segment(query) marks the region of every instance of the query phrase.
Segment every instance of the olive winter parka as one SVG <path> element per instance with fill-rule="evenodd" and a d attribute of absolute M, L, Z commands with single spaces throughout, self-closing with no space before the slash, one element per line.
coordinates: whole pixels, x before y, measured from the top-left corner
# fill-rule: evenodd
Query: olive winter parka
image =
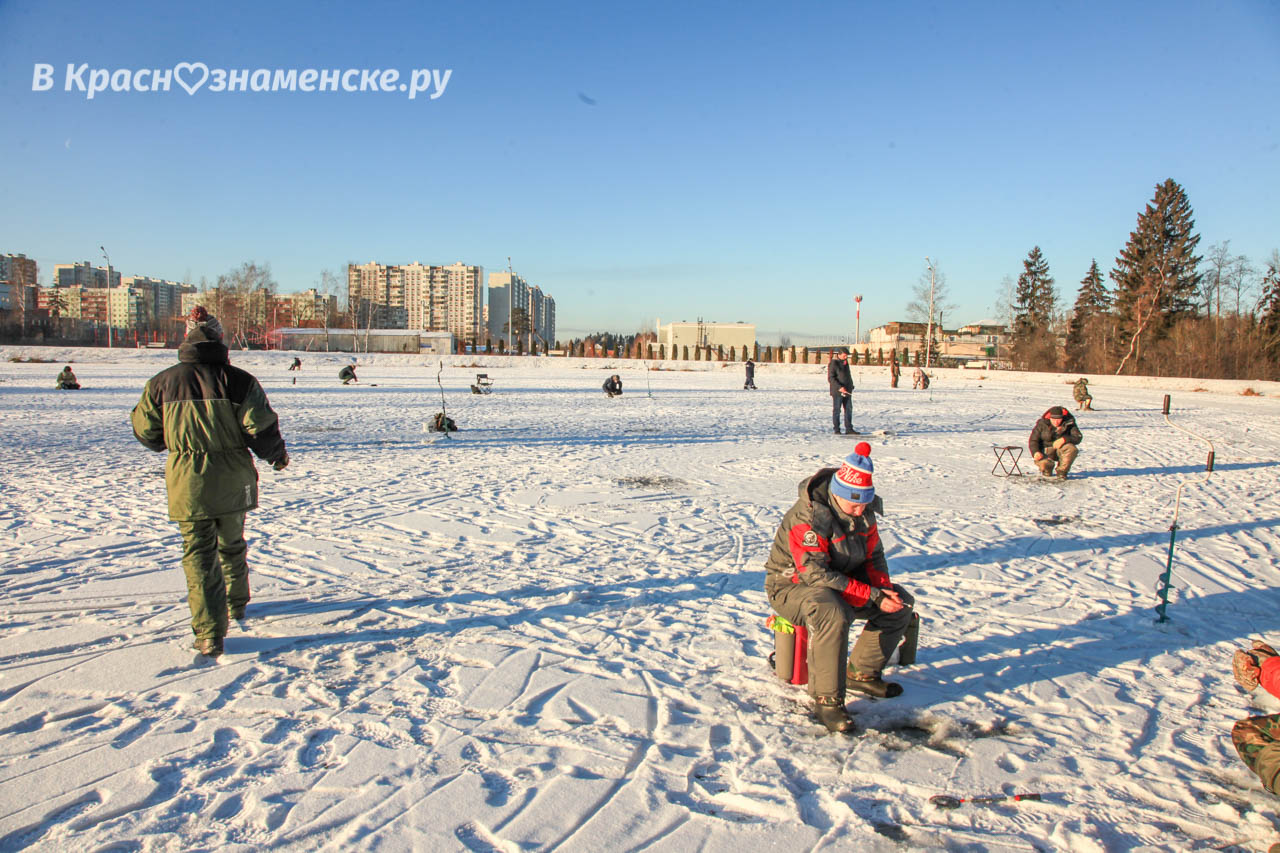
<path fill-rule="evenodd" d="M 130 414 L 135 437 L 152 451 L 168 451 L 165 476 L 170 521 L 188 521 L 247 511 L 257 508 L 257 472 L 249 451 L 271 464 L 287 457 L 277 418 L 260 384 L 250 373 L 229 365 L 227 348 L 218 340 L 201 340 L 197 332 L 179 347 L 179 364 L 162 371 L 147 382 L 140 400 Z"/>

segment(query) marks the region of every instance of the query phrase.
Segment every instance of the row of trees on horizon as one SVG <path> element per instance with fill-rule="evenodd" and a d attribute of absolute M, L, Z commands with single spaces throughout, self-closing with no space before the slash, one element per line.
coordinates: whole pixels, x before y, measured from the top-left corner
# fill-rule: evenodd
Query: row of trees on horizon
<path fill-rule="evenodd" d="M 1179 183 L 1169 179 L 1158 185 L 1106 278 L 1095 258 L 1081 280 L 1073 307 L 1064 308 L 1048 260 L 1038 245 L 1029 250 L 1016 281 L 1010 275 L 1001 283 L 998 304 L 1011 343 L 1003 357 L 1021 370 L 1156 375 L 1238 379 L 1280 379 L 1280 251 L 1276 250 L 1260 265 L 1230 251 L 1230 240 L 1211 246 L 1202 256 L 1190 201 Z M 315 291 L 332 296 L 328 316 L 302 316 L 302 304 L 277 295 L 278 286 L 268 265 L 247 262 L 220 276 L 212 287 L 203 279 L 199 287 L 236 346 L 264 346 L 269 329 L 283 325 L 368 329 L 376 323 L 377 306 L 339 298 L 343 280 L 334 272 L 324 271 Z M 464 341 L 476 351 L 524 352 L 610 352 L 644 357 L 657 348 L 653 332 L 598 332 L 562 342 L 541 341 L 521 309 L 516 310 L 502 340 Z M 946 277 L 934 266 L 918 281 L 907 309 L 908 319 L 934 324 L 932 364 L 937 362 L 938 337 L 948 305 Z M 39 330 L 39 339 L 92 344 L 101 337 L 95 324 L 69 324 L 51 303 L 51 316 Z M 25 322 L 15 330 L 0 317 L 0 339 L 29 343 L 33 337 Z M 146 331 L 181 335 L 181 320 L 174 320 Z M 786 338 L 764 358 L 790 347 Z M 883 361 L 883 354 L 866 360 Z"/>
<path fill-rule="evenodd" d="M 1196 232 L 1192 208 L 1184 189 L 1171 178 L 1159 184 L 1109 273 L 1110 287 L 1095 259 L 1081 281 L 1074 305 L 1069 311 L 1062 310 L 1047 260 L 1038 246 L 1031 248 L 1015 283 L 1006 278 L 1002 300 L 1011 330 L 1011 358 L 1016 368 L 1027 370 L 1178 376 L 1237 379 L 1280 379 L 1280 251 L 1274 250 L 1261 266 L 1230 251 L 1230 240 L 1211 246 L 1205 255 L 1196 254 L 1202 237 Z"/>
<path fill-rule="evenodd" d="M 1280 250 L 1274 250 L 1261 265 L 1230 251 L 1230 240 L 1211 246 L 1205 255 L 1196 254 L 1201 240 L 1186 191 L 1171 178 L 1158 185 L 1105 279 L 1096 258 L 1084 275 L 1073 307 L 1065 309 L 1041 247 L 1030 249 L 1017 280 L 1007 277 L 1001 284 L 998 303 L 1010 340 L 1006 356 L 1016 369 L 1033 371 L 1280 380 Z M 906 310 L 908 319 L 925 324 L 934 320 L 929 363 L 937 363 L 943 318 L 954 306 L 949 303 L 945 276 L 935 266 L 921 275 Z M 597 333 L 582 339 L 615 352 L 631 352 L 640 336 Z M 883 353 L 867 354 L 866 363 L 887 363 Z M 786 351 L 790 343 L 785 338 L 777 351 Z"/>

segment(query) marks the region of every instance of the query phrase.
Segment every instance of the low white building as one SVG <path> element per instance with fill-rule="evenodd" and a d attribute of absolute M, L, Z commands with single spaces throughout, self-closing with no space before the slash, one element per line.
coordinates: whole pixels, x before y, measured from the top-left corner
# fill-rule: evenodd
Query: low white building
<path fill-rule="evenodd" d="M 420 339 L 420 352 L 436 355 L 445 355 L 454 353 L 455 339 L 452 333 L 445 331 L 423 331 L 419 333 Z"/>
<path fill-rule="evenodd" d="M 453 352 L 454 338 L 450 332 L 443 332 L 397 329 L 359 329 L 354 332 L 349 328 L 281 328 L 271 333 L 271 348 L 317 352 L 364 352 L 448 354 Z"/>
<path fill-rule="evenodd" d="M 694 322 L 680 321 L 665 325 L 657 324 L 657 339 L 654 346 L 663 345 L 668 353 L 681 348 L 709 347 L 715 350 L 722 346 L 727 350 L 732 347 L 739 350 L 744 346 L 751 350 L 756 342 L 755 324 L 742 322 L 730 323 L 708 322 L 699 320 Z"/>
<path fill-rule="evenodd" d="M 950 330 L 935 328 L 934 333 L 938 342 L 936 354 L 938 358 L 956 361 L 994 361 L 1005 357 L 1007 350 L 1007 330 L 1005 326 L 989 321 L 981 321 Z M 873 354 L 883 348 L 887 358 L 890 351 L 897 350 L 901 355 L 905 349 L 912 354 L 923 349 L 928 324 L 917 322 L 902 322 L 896 321 L 869 330 L 867 346 Z"/>

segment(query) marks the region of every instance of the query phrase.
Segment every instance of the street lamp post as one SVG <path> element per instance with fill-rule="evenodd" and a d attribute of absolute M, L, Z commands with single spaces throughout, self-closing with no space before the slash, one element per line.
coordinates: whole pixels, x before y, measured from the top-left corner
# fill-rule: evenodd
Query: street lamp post
<path fill-rule="evenodd" d="M 99 245 L 107 264 L 107 274 L 106 285 L 107 289 L 106 310 L 107 338 L 108 348 L 112 348 L 113 344 L 112 339 L 111 309 L 112 293 L 111 288 L 112 268 L 108 253 L 104 246 Z"/>
<path fill-rule="evenodd" d="M 929 370 L 932 351 L 932 335 L 934 308 L 935 269 L 930 258 L 926 255 L 926 260 L 930 273 L 930 288 L 929 311 L 926 339 L 925 343 L 926 351 L 925 369 Z"/>

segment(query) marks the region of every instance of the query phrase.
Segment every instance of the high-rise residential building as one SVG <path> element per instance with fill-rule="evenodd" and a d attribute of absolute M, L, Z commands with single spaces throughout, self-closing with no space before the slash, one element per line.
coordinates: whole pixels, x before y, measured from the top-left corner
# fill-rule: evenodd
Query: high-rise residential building
<path fill-rule="evenodd" d="M 531 297 L 531 312 L 534 322 L 533 331 L 546 347 L 554 346 L 556 339 L 556 318 L 555 301 L 553 297 L 543 293 L 539 287 L 535 286 Z"/>
<path fill-rule="evenodd" d="M 35 308 L 38 283 L 38 268 L 35 260 L 22 254 L 0 254 L 0 310 L 12 314 L 23 316 Z"/>
<path fill-rule="evenodd" d="M 121 279 L 123 289 L 134 291 L 146 303 L 145 314 L 157 328 L 165 327 L 185 314 L 182 309 L 182 294 L 195 292 L 195 286 L 144 276 L 126 276 Z M 137 325 L 132 322 L 128 325 Z"/>
<path fill-rule="evenodd" d="M 110 284 L 107 279 L 108 271 L 106 267 L 96 267 L 86 261 L 78 264 L 56 264 L 54 268 L 54 285 L 58 287 L 119 287 L 121 283 L 121 276 L 119 270 L 111 268 Z"/>
<path fill-rule="evenodd" d="M 156 328 L 160 321 L 152 312 L 153 299 L 149 287 L 140 287 L 118 286 L 107 290 L 110 307 L 110 323 L 113 328 L 127 328 L 131 329 Z"/>
<path fill-rule="evenodd" d="M 208 295 L 207 291 L 195 290 L 191 292 L 184 292 L 181 296 L 181 308 L 180 315 L 186 318 L 197 305 L 204 305 L 205 299 Z"/>
<path fill-rule="evenodd" d="M 0 281 L 0 311 L 8 312 L 12 318 L 27 318 L 38 306 L 38 287 L 13 283 L 6 281 Z"/>
<path fill-rule="evenodd" d="M 399 286 L 406 304 L 406 328 L 425 330 L 444 330 L 447 325 L 447 281 L 442 267 L 416 263 L 393 267 L 389 275 L 399 279 Z"/>
<path fill-rule="evenodd" d="M 246 294 L 215 289 L 200 291 L 193 287 L 181 293 L 179 317 L 186 317 L 198 304 L 225 321 L 229 315 L 235 318 L 237 328 L 242 326 L 255 331 L 289 326 L 316 325 L 329 321 L 337 312 L 337 297 L 321 295 L 314 289 L 295 294 L 277 294 L 262 288 L 255 289 Z M 224 331 L 228 331 L 229 322 L 224 322 Z"/>
<path fill-rule="evenodd" d="M 195 290 L 193 286 L 142 276 L 119 277 L 119 285 L 109 288 L 95 284 L 60 284 L 51 288 L 40 288 L 37 296 L 39 307 L 59 317 L 106 323 L 117 329 L 147 329 L 166 332 L 183 315 L 182 296 Z M 101 268 L 99 277 L 86 265 L 60 265 L 54 280 L 106 282 L 106 270 Z M 117 281 L 117 274 L 113 268 L 112 279 Z"/>
<path fill-rule="evenodd" d="M 514 339 L 507 327 L 510 316 L 524 317 L 527 321 L 516 320 L 516 331 L 525 340 L 530 334 L 539 340 L 544 347 L 553 345 L 555 341 L 555 302 L 553 298 L 543 293 L 539 286 L 531 286 L 520 275 L 509 272 L 492 272 L 489 277 L 487 328 L 490 338 L 495 341 L 509 342 Z"/>
<path fill-rule="evenodd" d="M 527 282 L 520 276 L 511 272 L 490 272 L 488 287 L 488 301 L 489 307 L 487 331 L 493 341 L 503 341 L 510 349 L 513 336 L 508 328 L 508 321 L 512 315 L 529 309 L 529 288 Z"/>
<path fill-rule="evenodd" d="M 450 331 L 459 341 L 479 343 L 482 334 L 482 324 L 484 293 L 483 284 L 484 272 L 482 267 L 457 262 L 443 268 L 447 279 L 447 324 L 442 327 L 427 327 L 432 331 Z"/>
<path fill-rule="evenodd" d="M 480 338 L 483 301 L 483 268 L 459 262 L 448 266 L 418 264 L 388 265 L 372 263 L 348 266 L 349 303 L 374 325 L 385 329 L 410 328 L 428 331 L 449 331 L 460 340 L 474 341 Z"/>
<path fill-rule="evenodd" d="M 49 311 L 51 315 L 56 312 L 58 317 L 105 323 L 108 317 L 108 302 L 112 303 L 111 323 L 114 328 L 126 326 L 126 316 L 129 312 L 128 301 L 119 301 L 118 294 L 127 292 L 120 288 L 113 289 L 73 286 L 72 287 L 39 288 L 38 301 L 39 307 Z M 136 304 L 133 313 L 137 314 Z"/>
<path fill-rule="evenodd" d="M 399 282 L 397 288 L 397 297 L 393 302 L 390 280 L 390 266 L 373 262 L 361 265 L 348 264 L 348 309 L 356 314 L 357 321 L 378 328 L 398 328 L 392 321 L 393 315 L 404 309 L 403 298 L 403 283 Z"/>
<path fill-rule="evenodd" d="M 38 286 L 38 267 L 35 259 L 27 257 L 23 254 L 0 254 L 0 282 L 15 285 Z"/>
<path fill-rule="evenodd" d="M 314 288 L 285 297 L 291 300 L 291 308 L 290 323 L 295 326 L 304 326 L 325 325 L 331 322 L 338 312 L 337 297 L 331 294 L 323 294 Z"/>

